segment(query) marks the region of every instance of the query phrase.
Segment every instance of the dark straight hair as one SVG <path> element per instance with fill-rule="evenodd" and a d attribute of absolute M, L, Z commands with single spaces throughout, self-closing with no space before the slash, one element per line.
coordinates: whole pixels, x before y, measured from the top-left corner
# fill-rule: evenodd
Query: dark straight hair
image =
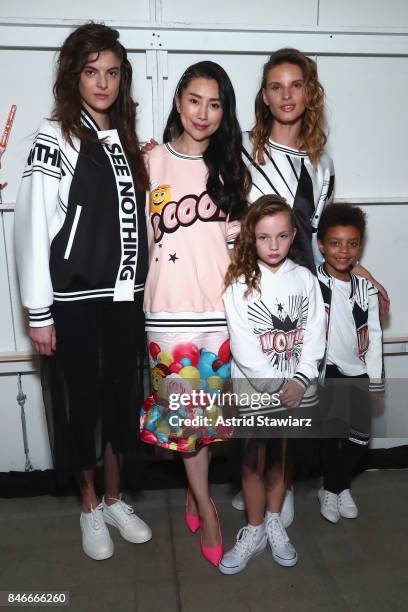
<path fill-rule="evenodd" d="M 173 100 L 173 105 L 163 135 L 163 142 L 172 141 L 182 134 L 184 130 L 176 104 L 176 98 L 181 96 L 192 80 L 196 78 L 202 78 L 216 81 L 218 85 L 220 102 L 223 112 L 221 124 L 215 133 L 211 135 L 209 144 L 203 155 L 204 161 L 208 169 L 208 175 L 206 187 L 210 198 L 232 219 L 239 219 L 246 209 L 246 197 L 250 184 L 250 177 L 242 158 L 242 141 L 241 130 L 236 115 L 236 99 L 232 84 L 225 70 L 215 62 L 209 61 L 202 61 L 191 66 L 184 72 L 178 83 Z"/>

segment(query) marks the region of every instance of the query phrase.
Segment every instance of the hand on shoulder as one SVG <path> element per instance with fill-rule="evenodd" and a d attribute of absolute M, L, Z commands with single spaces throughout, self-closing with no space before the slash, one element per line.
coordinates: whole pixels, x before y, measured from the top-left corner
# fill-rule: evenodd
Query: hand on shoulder
<path fill-rule="evenodd" d="M 146 154 L 152 151 L 155 147 L 159 145 L 159 143 L 153 138 L 152 138 L 142 146 L 141 149 L 142 154 Z"/>

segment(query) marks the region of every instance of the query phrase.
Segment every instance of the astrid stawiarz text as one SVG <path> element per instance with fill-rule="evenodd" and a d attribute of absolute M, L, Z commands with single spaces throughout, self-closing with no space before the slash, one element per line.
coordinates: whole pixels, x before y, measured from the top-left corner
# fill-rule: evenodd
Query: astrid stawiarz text
<path fill-rule="evenodd" d="M 203 390 L 194 390 L 189 393 L 173 393 L 169 395 L 169 408 L 174 411 L 178 410 L 181 406 L 190 406 L 211 412 L 215 406 L 250 406 L 255 410 L 269 406 L 277 407 L 281 406 L 279 393 L 272 394 L 264 393 L 208 393 Z M 283 417 L 251 414 L 253 415 L 234 416 L 226 417 L 222 415 L 218 415 L 214 423 L 214 417 L 201 414 L 192 417 L 186 417 L 175 414 L 169 417 L 169 426 L 174 427 L 216 427 L 220 426 L 231 427 L 312 427 L 312 418 L 296 418 L 291 415 Z"/>

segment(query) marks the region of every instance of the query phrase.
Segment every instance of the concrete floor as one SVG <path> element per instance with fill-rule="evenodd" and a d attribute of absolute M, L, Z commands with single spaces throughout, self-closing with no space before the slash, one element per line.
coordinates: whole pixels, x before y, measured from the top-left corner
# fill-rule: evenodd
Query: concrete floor
<path fill-rule="evenodd" d="M 273 562 L 268 548 L 239 575 L 223 576 L 202 558 L 199 551 L 199 536 L 188 533 L 183 521 L 183 490 L 152 491 L 127 498 L 153 529 L 153 539 L 144 545 L 132 545 L 122 540 L 115 528 L 110 528 L 115 547 L 114 558 L 100 562 L 92 561 L 83 554 L 80 545 L 78 499 L 44 497 L 0 500 L 0 590 L 70 590 L 71 604 L 69 609 L 75 612 L 160 612 L 217 612 L 259 612 L 275 610 L 301 611 L 408 611 L 408 472 L 402 471 L 365 472 L 355 480 L 354 491 L 361 515 L 357 520 L 342 519 L 336 527 L 320 517 L 316 494 L 317 482 L 309 481 L 295 484 L 295 521 L 288 531 L 299 553 L 299 564 L 293 568 L 281 568 Z M 225 548 L 234 543 L 237 530 L 244 524 L 244 514 L 231 508 L 231 489 L 226 485 L 213 486 L 213 495 L 221 514 Z"/>

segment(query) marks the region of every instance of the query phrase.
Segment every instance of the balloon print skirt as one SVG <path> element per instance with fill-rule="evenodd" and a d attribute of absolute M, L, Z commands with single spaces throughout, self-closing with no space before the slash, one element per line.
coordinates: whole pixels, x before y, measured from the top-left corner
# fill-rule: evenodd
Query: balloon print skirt
<path fill-rule="evenodd" d="M 215 332 L 148 332 L 148 343 L 151 374 L 152 395 L 146 399 L 141 411 L 140 437 L 145 442 L 161 446 L 168 449 L 187 453 L 196 452 L 202 447 L 211 443 L 230 439 L 232 432 L 227 419 L 228 408 L 224 404 L 224 395 L 231 391 L 231 356 L 229 340 L 227 331 Z"/>

